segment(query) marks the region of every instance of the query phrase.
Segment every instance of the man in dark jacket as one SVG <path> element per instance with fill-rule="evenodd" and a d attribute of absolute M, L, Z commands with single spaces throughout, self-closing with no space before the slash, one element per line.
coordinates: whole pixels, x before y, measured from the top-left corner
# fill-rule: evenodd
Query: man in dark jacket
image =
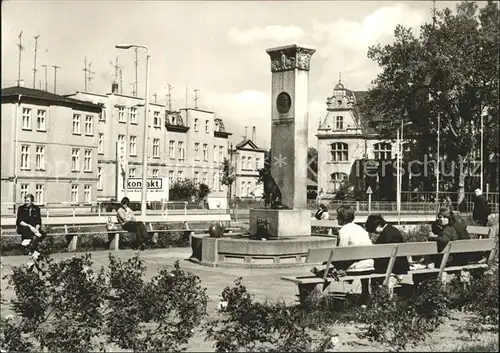
<path fill-rule="evenodd" d="M 18 207 L 17 214 L 16 227 L 17 233 L 21 235 L 22 244 L 36 260 L 39 256 L 38 247 L 39 243 L 45 238 L 46 234 L 41 228 L 42 222 L 40 209 L 37 205 L 33 204 L 34 198 L 33 194 L 27 194 L 25 197 L 25 204 Z"/>
<path fill-rule="evenodd" d="M 479 188 L 475 190 L 475 195 L 473 214 L 473 220 L 482 226 L 486 226 L 488 222 L 488 217 L 490 214 L 490 210 L 487 201 L 485 197 L 482 192 Z"/>
<path fill-rule="evenodd" d="M 379 235 L 374 244 L 404 243 L 405 241 L 400 231 L 395 227 L 387 223 L 381 215 L 369 215 L 365 224 L 366 230 L 370 233 L 380 234 Z M 407 257 L 397 257 L 392 272 L 397 275 L 407 274 L 409 270 L 409 265 Z M 383 258 L 381 259 L 374 259 L 374 267 L 376 273 L 385 273 L 389 262 L 389 258 Z"/>

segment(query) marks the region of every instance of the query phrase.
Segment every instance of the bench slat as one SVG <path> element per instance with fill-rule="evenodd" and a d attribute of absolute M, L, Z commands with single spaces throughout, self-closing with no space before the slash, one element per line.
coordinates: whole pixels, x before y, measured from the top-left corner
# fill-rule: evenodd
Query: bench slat
<path fill-rule="evenodd" d="M 377 245 L 357 246 L 341 247 L 337 247 L 333 249 L 333 256 L 332 261 L 360 260 L 366 259 L 383 258 L 390 258 L 392 255 L 395 247 L 397 247 L 397 244 L 375 244 Z"/>
<path fill-rule="evenodd" d="M 437 254 L 437 247 L 436 242 L 432 241 L 433 242 L 426 242 L 398 243 L 398 256 L 409 256 L 428 255 Z"/>
<path fill-rule="evenodd" d="M 327 261 L 329 257 L 330 253 L 334 248 L 312 248 L 308 250 L 308 252 L 307 257 L 305 262 L 308 263 L 322 263 Z"/>
<path fill-rule="evenodd" d="M 449 243 L 451 247 L 450 252 L 451 254 L 458 253 L 464 253 L 473 252 L 488 251 L 492 250 L 493 246 L 495 242 L 495 239 L 488 238 L 486 239 L 462 240 L 453 241 Z"/>
<path fill-rule="evenodd" d="M 491 229 L 490 227 L 478 226 L 467 226 L 466 228 L 468 233 L 470 234 L 481 235 L 489 235 Z"/>

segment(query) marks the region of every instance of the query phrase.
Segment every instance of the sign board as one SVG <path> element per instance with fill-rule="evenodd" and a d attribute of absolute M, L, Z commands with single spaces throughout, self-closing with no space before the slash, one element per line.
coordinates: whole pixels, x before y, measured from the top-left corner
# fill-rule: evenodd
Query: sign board
<path fill-rule="evenodd" d="M 116 148 L 117 154 L 117 161 L 119 165 L 121 168 L 121 173 L 124 174 L 128 172 L 126 167 L 128 163 L 127 157 L 126 144 L 124 140 L 121 140 L 117 141 L 117 150 Z"/>
<path fill-rule="evenodd" d="M 373 193 L 371 188 L 370 185 L 366 191 L 366 194 L 372 194 Z"/>
<path fill-rule="evenodd" d="M 169 197 L 169 193 L 168 177 L 162 178 L 147 178 L 147 201 L 168 201 Z M 132 201 L 136 201 L 140 202 L 142 194 L 142 178 L 127 178 L 127 192 L 126 196 Z M 117 200 L 121 200 L 125 196 L 123 184 L 124 182 L 124 178 L 118 178 L 119 187 L 118 190 L 118 196 Z"/>

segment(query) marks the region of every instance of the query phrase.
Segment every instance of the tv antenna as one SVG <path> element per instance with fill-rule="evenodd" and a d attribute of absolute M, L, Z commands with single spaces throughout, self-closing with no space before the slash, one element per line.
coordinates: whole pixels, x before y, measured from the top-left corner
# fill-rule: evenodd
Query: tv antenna
<path fill-rule="evenodd" d="M 195 109 L 199 108 L 198 107 L 197 103 L 198 101 L 198 93 L 199 89 L 194 89 L 195 95 L 194 101 Z"/>
<path fill-rule="evenodd" d="M 56 90 L 57 78 L 57 69 L 61 68 L 61 67 L 56 65 L 52 65 L 52 66 L 54 69 L 54 94 L 56 94 Z"/>
<path fill-rule="evenodd" d="M 45 71 L 45 91 L 49 92 L 48 91 L 48 79 L 47 77 L 48 73 L 47 69 L 47 65 L 42 65 L 40 66 L 44 67 Z"/>
<path fill-rule="evenodd" d="M 91 71 L 91 66 L 92 62 L 89 62 L 88 67 L 87 66 L 87 56 L 85 56 L 85 58 L 84 63 L 85 67 L 83 70 L 85 73 L 85 92 L 87 92 L 87 89 L 90 84 L 91 80 L 93 79 L 92 74 L 94 74 L 96 73 Z"/>
<path fill-rule="evenodd" d="M 170 84 L 168 84 L 168 90 L 167 99 L 168 107 L 169 111 L 172 111 L 172 106 L 171 102 L 172 104 L 171 94 L 173 86 Z"/>
<path fill-rule="evenodd" d="M 24 47 L 22 45 L 22 37 L 23 31 L 21 31 L 18 37 L 19 38 L 19 42 L 17 45 L 19 49 L 18 66 L 18 81 L 17 79 L 18 86 L 20 86 L 21 80 L 21 64 L 22 52 L 24 49 Z"/>
<path fill-rule="evenodd" d="M 38 38 L 41 36 L 39 35 L 35 36 L 34 37 L 35 41 L 34 56 L 33 76 L 33 89 L 37 88 L 36 87 L 36 77 L 37 67 L 36 63 L 37 57 L 37 48 Z"/>
<path fill-rule="evenodd" d="M 133 96 L 138 96 L 138 49 L 139 48 L 135 47 L 135 59 L 134 63 L 135 71 L 135 81 L 133 84 L 133 93 L 132 91 Z"/>

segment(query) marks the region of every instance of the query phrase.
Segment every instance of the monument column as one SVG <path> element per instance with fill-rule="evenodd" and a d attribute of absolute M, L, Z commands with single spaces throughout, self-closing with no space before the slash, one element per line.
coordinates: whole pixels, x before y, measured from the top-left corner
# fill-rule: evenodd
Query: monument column
<path fill-rule="evenodd" d="M 292 209 L 307 209 L 307 165 L 308 131 L 309 74 L 310 61 L 315 50 L 294 45 L 268 49 L 267 52 L 271 60 L 272 84 L 272 105 L 271 150 L 272 156 L 271 173 L 281 191 L 283 204 Z"/>
<path fill-rule="evenodd" d="M 310 61 L 315 50 L 294 45 L 268 49 L 267 52 L 271 60 L 272 83 L 271 142 L 271 176 L 280 192 L 281 199 L 278 204 L 271 200 L 271 209 L 250 209 L 249 231 L 251 235 L 257 238 L 263 234 L 271 238 L 285 239 L 291 237 L 311 236 L 311 211 L 307 209 L 307 164 L 308 130 L 309 73 Z"/>

